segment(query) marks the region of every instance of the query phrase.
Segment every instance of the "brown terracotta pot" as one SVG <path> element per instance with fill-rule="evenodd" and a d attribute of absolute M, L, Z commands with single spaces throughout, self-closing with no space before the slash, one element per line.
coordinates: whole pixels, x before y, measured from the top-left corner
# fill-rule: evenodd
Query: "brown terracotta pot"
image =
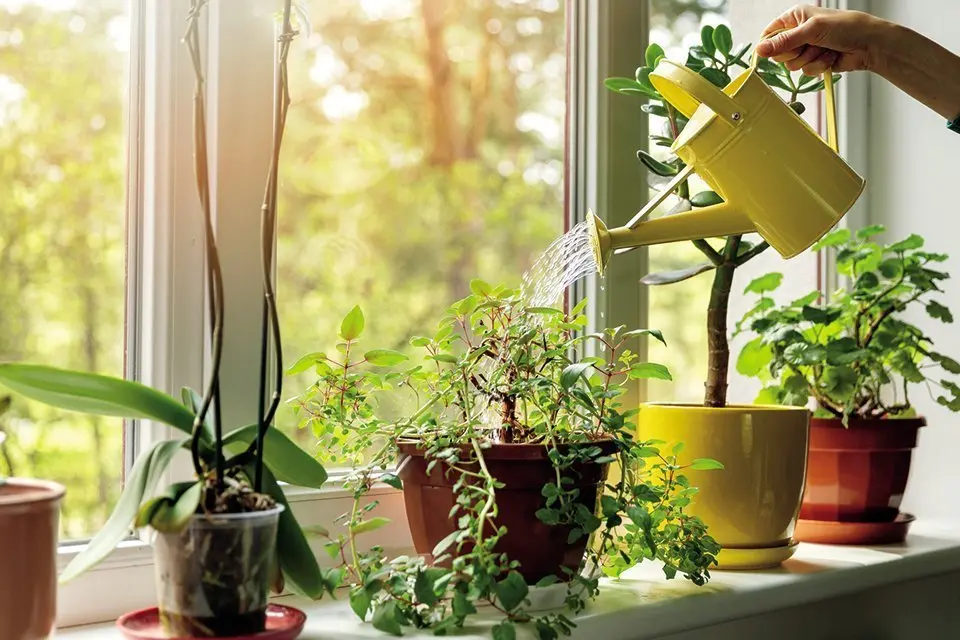
<path fill-rule="evenodd" d="M 505 486 L 496 491 L 498 510 L 496 525 L 506 527 L 507 532 L 496 547 L 497 551 L 520 563 L 519 572 L 530 585 L 552 574 L 563 581 L 569 578 L 560 567 L 576 570 L 584 556 L 587 540 L 584 536 L 572 544 L 567 543 L 570 527 L 545 525 L 534 514 L 546 504 L 541 492 L 544 485 L 556 481 L 556 471 L 547 457 L 547 450 L 542 444 L 495 444 L 484 450 L 484 459 L 490 474 Z M 456 519 L 449 516 L 456 499 L 452 489 L 460 476 L 438 461 L 427 475 L 428 462 L 415 444 L 400 445 L 402 458 L 399 470 L 408 520 L 416 552 L 428 556 L 436 545 L 456 529 Z M 573 466 L 575 473 L 568 474 L 580 491 L 580 502 L 594 512 L 610 465 L 590 463 Z M 616 451 L 616 445 L 611 441 L 596 442 L 608 455 Z"/>
<path fill-rule="evenodd" d="M 58 538 L 59 508 L 65 489 L 57 483 L 30 479 L 10 478 L 0 485 L 0 638 L 22 640 L 43 640 L 53 636 L 55 626 L 57 585 L 56 564 Z"/>
<path fill-rule="evenodd" d="M 805 520 L 852 522 L 893 522 L 897 517 L 909 474 L 912 452 L 916 445 L 918 429 L 927 423 L 923 418 L 906 419 L 851 420 L 846 429 L 839 419 L 825 419 L 813 418 L 811 424 L 807 480 L 800 517 Z"/>

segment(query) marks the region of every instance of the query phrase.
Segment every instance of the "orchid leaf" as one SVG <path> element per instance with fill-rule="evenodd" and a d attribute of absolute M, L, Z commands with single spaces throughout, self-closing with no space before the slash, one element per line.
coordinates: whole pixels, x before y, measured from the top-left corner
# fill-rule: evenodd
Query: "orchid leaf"
<path fill-rule="evenodd" d="M 173 398 L 152 388 L 136 382 L 103 375 L 32 364 L 6 363 L 0 365 L 0 384 L 28 398 L 62 409 L 88 414 L 136 419 L 156 420 L 172 426 L 187 434 L 191 434 L 195 414 Z"/>
<path fill-rule="evenodd" d="M 177 451 L 187 444 L 188 439 L 160 441 L 154 444 L 138 458 L 127 477 L 122 491 L 114 509 L 106 523 L 83 550 L 68 565 L 60 576 L 60 583 L 66 583 L 105 559 L 131 531 L 144 499 L 152 495 L 163 474 Z"/>

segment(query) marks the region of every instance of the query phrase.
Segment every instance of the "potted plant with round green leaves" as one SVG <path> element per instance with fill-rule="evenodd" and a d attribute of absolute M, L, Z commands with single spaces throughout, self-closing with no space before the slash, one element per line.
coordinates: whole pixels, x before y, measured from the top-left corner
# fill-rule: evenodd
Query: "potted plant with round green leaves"
<path fill-rule="evenodd" d="M 737 366 L 742 373 L 760 378 L 766 383 L 757 401 L 801 406 L 812 402 L 816 409 L 812 422 L 808 474 L 798 534 L 804 540 L 837 543 L 868 544 L 903 540 L 913 516 L 899 512 L 919 428 L 927 424 L 923 416 L 917 416 L 911 401 L 911 390 L 919 386 L 928 388 L 942 406 L 960 412 L 959 362 L 936 350 L 932 339 L 904 316 L 908 311 L 923 308 L 931 318 L 952 324 L 952 312 L 936 299 L 942 292 L 940 285 L 949 275 L 938 267 L 948 256 L 923 250 L 924 240 L 918 234 L 887 245 L 876 240 L 885 230 L 876 224 L 853 233 L 845 228 L 830 233 L 814 249 L 835 251 L 837 271 L 852 284 L 833 293 L 825 303 L 817 291 L 786 305 L 776 305 L 770 295 L 780 284 L 781 274 L 768 274 L 748 287 L 761 297 L 739 324 L 740 329 L 757 335 L 741 352 Z"/>
<path fill-rule="evenodd" d="M 202 274 L 209 296 L 211 371 L 203 396 L 185 388 L 181 401 L 138 382 L 33 364 L 0 363 L 0 384 L 27 397 L 65 410 L 167 424 L 182 434 L 177 438 L 150 443 L 126 476 L 123 489 L 109 520 L 60 575 L 61 581 L 71 580 L 108 556 L 135 527 L 150 527 L 156 532 L 155 551 L 159 608 L 122 617 L 120 622 L 174 637 L 220 637 L 251 636 L 265 630 L 268 590 L 285 588 L 313 598 L 333 589 L 330 577 L 322 572 L 304 534 L 285 499 L 280 483 L 319 488 L 327 477 L 322 465 L 272 426 L 282 383 L 278 326 L 271 281 L 273 258 L 270 249 L 261 255 L 264 280 L 264 355 L 259 373 L 263 402 L 250 424 L 225 433 L 222 422 L 219 375 L 223 346 L 224 306 L 223 283 L 211 213 L 211 194 L 207 170 L 206 117 L 199 26 L 207 1 L 192 0 L 185 40 L 196 73 L 195 116 L 196 177 L 205 229 L 206 266 Z M 285 86 L 287 53 L 295 32 L 292 21 L 292 0 L 283 0 L 277 56 L 277 77 L 285 84 L 275 96 L 273 121 L 278 123 L 262 210 L 264 247 L 274 247 L 278 169 L 282 131 L 289 102 Z M 188 451 L 195 477 L 161 488 L 157 486 L 180 451 Z M 283 607 L 283 624 L 293 629 L 303 624 L 303 614 Z M 271 381 L 267 375 L 271 345 L 279 374 Z"/>
<path fill-rule="evenodd" d="M 793 539 L 804 483 L 809 415 L 804 409 L 761 405 L 730 405 L 727 400 L 730 360 L 728 320 L 730 299 L 737 270 L 769 248 L 766 242 L 755 243 L 741 235 L 732 235 L 719 243 L 705 239 L 692 242 L 706 260 L 679 270 L 645 275 L 640 282 L 650 286 L 670 285 L 707 274 L 713 277 L 706 316 L 708 356 L 703 406 L 658 403 L 642 405 L 638 421 L 640 437 L 685 442 L 688 455 L 721 460 L 726 470 L 714 480 L 691 471 L 690 478 L 701 490 L 693 512 L 710 524 L 712 533 L 723 548 L 718 566 L 730 569 L 774 566 L 791 556 L 797 546 Z M 652 43 L 646 50 L 645 65 L 637 69 L 635 78 L 612 78 L 605 81 L 609 89 L 646 100 L 640 110 L 663 119 L 662 129 L 649 136 L 655 147 L 669 150 L 684 130 L 689 120 L 664 99 L 649 80 L 649 74 L 665 54 L 661 46 Z M 701 29 L 701 42 L 689 48 L 685 65 L 722 89 L 732 82 L 730 74 L 748 68 L 750 44 L 735 47 L 730 28 L 720 25 Z M 824 80 L 789 72 L 784 65 L 760 58 L 757 71 L 766 84 L 784 92 L 786 101 L 799 116 L 805 110 L 798 97 L 822 90 Z M 685 169 L 685 162 L 668 151 L 656 155 L 642 148 L 636 155 L 646 169 L 650 186 L 659 189 Z M 697 190 L 689 178 L 675 192 L 676 205 L 666 215 L 723 202 L 718 194 L 709 190 Z M 773 495 L 773 505 L 766 504 Z"/>
<path fill-rule="evenodd" d="M 294 402 L 304 427 L 313 428 L 328 459 L 354 464 L 347 485 L 354 491 L 355 507 L 342 519 L 342 532 L 326 532 L 329 553 L 343 562 L 339 575 L 349 587 L 352 610 L 381 630 L 398 636 L 407 625 L 446 633 L 461 626 L 480 607 L 493 608 L 503 617 L 491 630 L 497 640 L 515 637 L 516 625 L 529 623 L 541 639 L 566 635 L 574 625 L 572 618 L 599 589 L 601 575 L 617 576 L 640 560 L 660 560 L 669 579 L 680 573 L 699 585 L 706 582 L 718 549 L 702 521 L 686 512 L 696 492 L 685 477 L 689 469 L 719 468 L 713 460 L 680 461 L 679 452 L 633 438 L 635 409 L 626 411 L 618 401 L 629 378 L 670 377 L 664 366 L 639 360 L 623 346 L 640 333 L 663 339 L 658 332 L 615 329 L 582 336 L 584 302 L 570 311 L 524 305 L 517 292 L 473 281 L 471 295 L 449 307 L 434 336 L 413 338 L 411 345 L 423 351 L 423 360 L 411 366 L 403 353 L 359 347 L 362 313 L 356 308 L 342 322 L 339 353 L 306 355 L 291 371 L 316 370 L 317 380 Z M 418 556 L 387 559 L 379 546 L 363 552 L 362 537 L 386 522 L 361 502 L 377 481 L 402 487 L 408 520 Z M 569 610 L 537 615 L 532 604 L 536 588 L 558 583 Z M 418 407 L 398 420 L 377 417 L 385 394 L 412 394 Z M 622 467 L 619 481 L 606 478 L 610 466 Z M 591 345 L 604 355 L 586 355 Z M 396 475 L 386 472 L 396 463 Z"/>

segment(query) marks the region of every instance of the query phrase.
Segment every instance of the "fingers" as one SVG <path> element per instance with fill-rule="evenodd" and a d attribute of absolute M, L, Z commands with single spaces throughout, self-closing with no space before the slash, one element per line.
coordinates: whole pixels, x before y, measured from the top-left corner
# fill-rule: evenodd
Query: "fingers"
<path fill-rule="evenodd" d="M 761 37 L 765 38 L 772 33 L 786 29 L 793 28 L 798 25 L 792 11 L 783 14 L 771 22 L 764 30 Z"/>
<path fill-rule="evenodd" d="M 775 32 L 795 28 L 813 16 L 825 11 L 817 6 L 809 5 L 796 5 L 782 14 L 768 25 L 762 33 L 762 37 L 765 38 Z"/>
<path fill-rule="evenodd" d="M 786 59 L 792 59 L 802 54 L 800 50 L 806 45 L 815 43 L 815 34 L 811 28 L 811 22 L 807 21 L 795 27 L 786 30 L 758 43 L 756 49 L 758 55 L 766 57 L 790 56 Z"/>
<path fill-rule="evenodd" d="M 790 57 L 785 57 L 789 54 L 774 57 L 773 59 L 778 62 L 784 62 L 786 67 L 791 71 L 796 71 L 816 61 L 826 50 L 814 45 L 807 45 L 800 49 L 789 52 Z M 792 55 L 798 51 L 800 55 Z"/>
<path fill-rule="evenodd" d="M 840 56 L 838 52 L 830 50 L 821 50 L 823 51 L 816 59 L 802 67 L 803 73 L 809 76 L 816 76 L 824 73 L 833 68 Z"/>

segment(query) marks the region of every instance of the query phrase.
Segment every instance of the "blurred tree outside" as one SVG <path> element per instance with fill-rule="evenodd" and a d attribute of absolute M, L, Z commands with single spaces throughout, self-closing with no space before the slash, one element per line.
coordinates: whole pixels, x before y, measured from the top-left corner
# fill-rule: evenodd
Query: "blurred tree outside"
<path fill-rule="evenodd" d="M 0 293 L 0 360 L 24 360 L 115 375 L 123 375 L 124 312 L 125 154 L 124 104 L 127 85 L 127 3 L 123 0 L 46 1 L 0 0 Z M 108 515 L 121 490 L 123 430 L 120 421 L 68 414 L 15 398 L 9 411 L 0 417 L 0 428 L 8 435 L 0 453 L 0 474 L 50 478 L 65 484 L 68 491 L 62 512 L 61 538 L 82 538 L 91 535 Z"/>
<path fill-rule="evenodd" d="M 566 64 L 564 8 L 561 0 L 339 0 L 310 4 L 313 33 L 299 42 L 291 63 L 293 100 L 285 148 L 278 253 L 278 297 L 287 363 L 308 352 L 334 350 L 340 319 L 359 303 L 367 318 L 364 346 L 405 350 L 411 335 L 433 333 L 445 306 L 468 293 L 472 277 L 517 287 L 525 270 L 564 229 L 563 171 Z M 296 395 L 309 381 L 309 374 L 287 383 L 287 396 Z M 296 418 L 289 407 L 280 416 L 280 424 L 295 431 Z M 311 447 L 312 434 L 300 432 L 301 442 Z"/>

